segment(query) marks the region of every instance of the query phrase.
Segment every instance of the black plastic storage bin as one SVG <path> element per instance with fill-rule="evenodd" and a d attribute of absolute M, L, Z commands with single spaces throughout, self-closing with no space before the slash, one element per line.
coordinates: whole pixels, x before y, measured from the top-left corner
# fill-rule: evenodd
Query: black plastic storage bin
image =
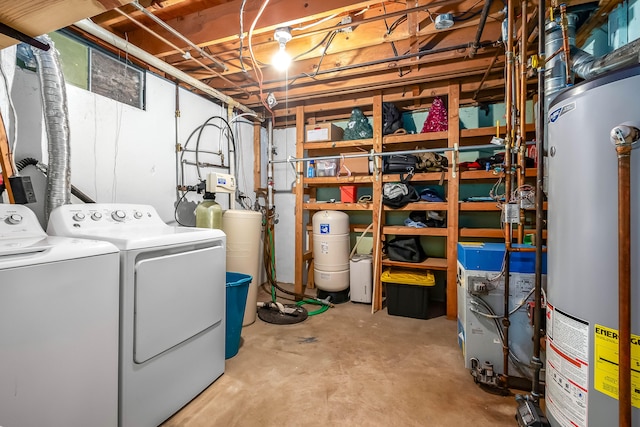
<path fill-rule="evenodd" d="M 428 305 L 429 301 L 429 287 L 427 286 L 390 283 L 386 283 L 386 297 L 388 314 L 392 315 L 408 317 L 420 319 L 429 319 Z"/>

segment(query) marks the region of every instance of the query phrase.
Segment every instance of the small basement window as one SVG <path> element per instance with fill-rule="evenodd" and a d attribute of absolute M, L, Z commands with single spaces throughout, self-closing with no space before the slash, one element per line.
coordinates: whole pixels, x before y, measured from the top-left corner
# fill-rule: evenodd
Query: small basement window
<path fill-rule="evenodd" d="M 59 31 L 49 34 L 56 48 L 60 54 L 59 58 L 66 83 L 82 88 L 117 101 L 143 110 L 145 106 L 144 96 L 145 92 L 145 71 L 130 63 L 125 59 L 114 56 L 83 40 Z M 35 71 L 35 59 L 22 56 L 19 48 L 18 61 L 18 66 Z M 27 54 L 30 49 L 28 47 L 21 52 Z"/>
<path fill-rule="evenodd" d="M 143 109 L 144 105 L 143 99 L 144 75 L 140 70 L 98 51 L 94 48 L 90 48 L 89 77 L 89 90 L 94 93 L 105 96 L 137 108 Z"/>

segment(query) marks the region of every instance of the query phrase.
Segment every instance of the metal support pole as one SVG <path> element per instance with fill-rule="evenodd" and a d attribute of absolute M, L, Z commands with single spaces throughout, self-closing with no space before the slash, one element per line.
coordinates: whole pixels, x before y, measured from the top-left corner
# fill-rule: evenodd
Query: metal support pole
<path fill-rule="evenodd" d="M 536 123 L 536 149 L 537 165 L 536 190 L 536 230 L 535 247 L 536 251 L 535 266 L 534 299 L 534 311 L 533 326 L 534 330 L 533 343 L 533 354 L 531 362 L 534 368 L 531 395 L 536 404 L 540 398 L 540 374 L 542 363 L 540 358 L 541 348 L 540 338 L 541 319 L 542 259 L 543 255 L 542 244 L 544 213 L 543 209 L 544 169 L 544 144 L 545 94 L 544 71 L 538 69 L 538 111 Z M 538 26 L 540 30 L 538 36 L 538 52 L 540 63 L 544 63 L 545 49 L 545 0 L 539 0 L 538 7 Z"/>

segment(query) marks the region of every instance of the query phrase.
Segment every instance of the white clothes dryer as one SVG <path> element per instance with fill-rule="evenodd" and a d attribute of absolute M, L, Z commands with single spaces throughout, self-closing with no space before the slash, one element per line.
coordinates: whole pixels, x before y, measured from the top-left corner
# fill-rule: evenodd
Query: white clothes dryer
<path fill-rule="evenodd" d="M 89 238 L 111 242 L 120 249 L 120 365 L 119 388 L 119 423 L 121 427 L 151 427 L 160 424 L 206 388 L 225 371 L 226 237 L 221 230 L 169 226 L 163 222 L 153 207 L 145 205 L 115 204 L 62 205 L 51 212 L 48 227 L 49 234 Z"/>
<path fill-rule="evenodd" d="M 42 426 L 54 427 L 117 426 L 118 390 L 119 256 L 117 248 L 111 243 L 61 237 L 48 237 L 38 222 L 36 215 L 27 207 L 20 205 L 0 204 L 0 425 L 19 427 Z"/>

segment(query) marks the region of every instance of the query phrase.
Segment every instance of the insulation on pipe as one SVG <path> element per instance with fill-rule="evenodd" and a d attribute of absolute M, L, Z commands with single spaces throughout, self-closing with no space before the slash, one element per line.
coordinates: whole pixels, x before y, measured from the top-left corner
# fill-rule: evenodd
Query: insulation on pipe
<path fill-rule="evenodd" d="M 59 206 L 70 203 L 71 192 L 70 149 L 70 135 L 67 104 L 66 87 L 59 60 L 59 55 L 52 41 L 48 35 L 42 35 L 36 39 L 51 46 L 48 52 L 32 47 L 38 66 L 38 73 L 41 89 L 42 101 L 47 139 L 48 156 L 47 191 L 45 203 L 45 216 L 47 221 L 52 210 Z"/>

